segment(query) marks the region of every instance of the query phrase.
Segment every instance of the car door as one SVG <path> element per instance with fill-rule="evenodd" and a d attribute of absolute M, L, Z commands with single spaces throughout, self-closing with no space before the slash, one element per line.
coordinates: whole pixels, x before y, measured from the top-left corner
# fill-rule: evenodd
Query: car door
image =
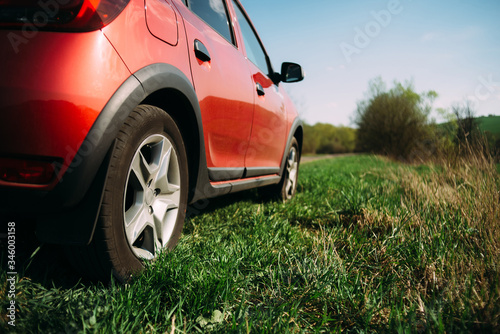
<path fill-rule="evenodd" d="M 254 109 L 253 126 L 245 162 L 247 169 L 247 176 L 254 176 L 278 173 L 286 143 L 286 113 L 283 95 L 280 92 L 279 86 L 271 78 L 274 73 L 268 57 L 256 32 L 244 11 L 237 1 L 231 0 L 238 23 L 239 33 L 243 41 L 254 94 Z"/>
<path fill-rule="evenodd" d="M 250 73 L 245 57 L 238 48 L 235 37 L 232 23 L 225 0 L 192 0 L 182 1 L 176 0 L 175 3 L 183 18 L 187 37 L 193 82 L 200 103 L 208 168 L 211 181 L 221 181 L 240 178 L 244 176 L 245 158 L 250 139 L 254 110 L 253 106 L 255 89 L 250 78 Z"/>

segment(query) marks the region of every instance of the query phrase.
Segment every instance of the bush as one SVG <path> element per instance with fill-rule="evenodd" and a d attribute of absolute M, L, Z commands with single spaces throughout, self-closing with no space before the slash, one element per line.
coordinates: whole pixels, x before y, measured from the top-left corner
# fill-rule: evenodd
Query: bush
<path fill-rule="evenodd" d="M 431 109 L 431 103 L 437 97 L 437 93 L 433 91 L 420 94 L 415 92 L 411 83 L 403 84 L 396 82 L 391 90 L 387 91 L 381 78 L 370 81 L 368 98 L 358 103 L 355 121 L 358 127 L 357 144 L 359 150 L 388 155 L 394 158 L 412 161 L 418 158 L 422 158 L 420 153 L 428 150 L 426 147 L 432 144 L 434 139 L 432 128 L 429 126 L 428 115 Z"/>

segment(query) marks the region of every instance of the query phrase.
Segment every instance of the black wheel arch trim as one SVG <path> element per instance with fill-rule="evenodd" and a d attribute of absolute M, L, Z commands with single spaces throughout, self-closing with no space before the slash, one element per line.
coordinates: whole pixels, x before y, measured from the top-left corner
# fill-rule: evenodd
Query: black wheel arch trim
<path fill-rule="evenodd" d="M 191 103 L 198 125 L 198 130 L 202 135 L 201 118 L 201 113 L 194 88 L 189 80 L 182 71 L 169 64 L 158 63 L 150 65 L 139 70 L 126 80 L 117 90 L 102 110 L 63 177 L 54 192 L 55 196 L 60 193 L 65 207 L 71 207 L 80 202 L 89 187 L 122 125 L 131 112 L 151 94 L 158 90 L 165 89 L 173 89 L 181 92 Z M 75 193 L 75 189 L 80 190 Z"/>
<path fill-rule="evenodd" d="M 281 165 L 280 177 L 282 176 L 286 167 L 287 154 L 290 148 L 292 140 L 296 135 L 299 131 L 300 132 L 300 136 L 304 135 L 302 134 L 303 130 L 302 131 L 303 124 L 300 118 L 297 117 L 292 124 L 290 130 L 285 148 L 285 150 L 283 154 Z M 299 164 L 302 152 L 302 142 L 303 138 L 301 137 L 302 138 L 297 138 L 297 139 L 299 143 Z"/>

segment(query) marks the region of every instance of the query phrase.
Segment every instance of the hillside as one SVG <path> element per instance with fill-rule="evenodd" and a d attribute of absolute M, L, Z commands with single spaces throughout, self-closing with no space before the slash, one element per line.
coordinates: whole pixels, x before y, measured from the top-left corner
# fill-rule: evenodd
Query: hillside
<path fill-rule="evenodd" d="M 497 137 L 500 136 L 500 116 L 483 116 L 477 118 L 481 130 L 484 131 L 488 131 L 497 136 Z"/>

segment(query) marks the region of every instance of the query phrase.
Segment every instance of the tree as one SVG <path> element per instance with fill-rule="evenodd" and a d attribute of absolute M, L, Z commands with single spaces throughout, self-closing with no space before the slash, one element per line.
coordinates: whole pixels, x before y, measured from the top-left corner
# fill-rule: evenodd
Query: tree
<path fill-rule="evenodd" d="M 303 153 L 324 154 L 329 154 L 353 152 L 355 147 L 356 139 L 356 130 L 354 129 L 342 126 L 337 127 L 333 125 L 325 123 L 317 123 L 313 126 L 306 124 L 304 126 L 304 134 Z"/>
<path fill-rule="evenodd" d="M 456 104 L 452 106 L 452 111 L 455 117 L 456 117 L 457 127 L 456 137 L 455 140 L 457 144 L 464 144 L 468 142 L 473 145 L 477 144 L 482 140 L 482 136 L 477 119 L 475 117 L 475 112 L 470 101 L 467 101 L 462 104 Z"/>
<path fill-rule="evenodd" d="M 385 154 L 396 158 L 411 160 L 421 155 L 415 153 L 424 150 L 432 136 L 428 118 L 433 100 L 437 97 L 437 93 L 433 91 L 425 92 L 421 94 L 416 93 L 411 82 L 403 84 L 395 82 L 393 88 L 387 91 L 385 83 L 379 77 L 369 82 L 369 91 L 365 100 L 358 102 L 355 118 L 355 122 L 358 127 L 357 138 L 358 149 L 379 154 Z"/>
<path fill-rule="evenodd" d="M 304 138 L 302 150 L 303 153 L 309 153 L 316 154 L 317 148 L 319 145 L 319 137 L 317 132 L 315 131 L 314 126 L 304 123 Z"/>

